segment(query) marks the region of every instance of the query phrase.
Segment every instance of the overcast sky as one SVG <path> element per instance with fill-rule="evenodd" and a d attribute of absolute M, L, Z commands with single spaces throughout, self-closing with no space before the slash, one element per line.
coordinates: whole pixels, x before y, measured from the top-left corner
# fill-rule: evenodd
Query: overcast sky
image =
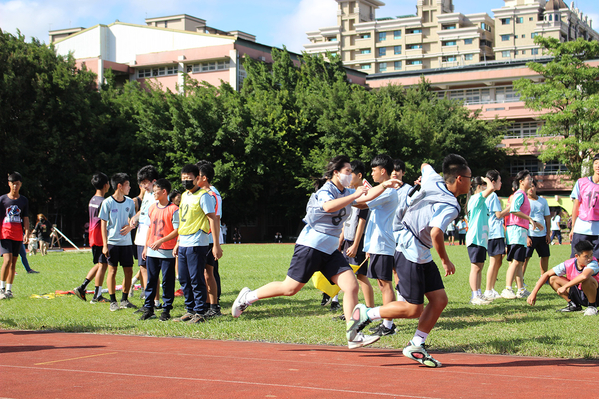
<path fill-rule="evenodd" d="M 85 0 L 77 2 L 70 0 L 0 0 L 0 28 L 4 31 L 15 34 L 18 28 L 27 38 L 36 37 L 43 42 L 48 42 L 48 31 L 73 27 L 82 27 L 86 28 L 99 24 L 109 24 L 117 20 L 124 22 L 143 25 L 145 18 L 182 14 L 186 14 L 205 19 L 209 26 L 226 31 L 239 30 L 256 35 L 259 43 L 280 47 L 285 44 L 290 51 L 301 52 L 307 41 L 305 32 L 336 25 L 336 1 L 332 0 L 199 0 L 189 1 L 139 0 Z M 486 12 L 493 17 L 491 10 L 504 6 L 504 0 L 453 0 L 455 11 L 465 14 Z M 391 17 L 415 13 L 417 0 L 386 0 L 386 5 L 377 10 L 376 17 Z M 594 0 L 575 1 L 575 6 L 593 19 L 593 28 L 599 32 L 599 0 Z"/>

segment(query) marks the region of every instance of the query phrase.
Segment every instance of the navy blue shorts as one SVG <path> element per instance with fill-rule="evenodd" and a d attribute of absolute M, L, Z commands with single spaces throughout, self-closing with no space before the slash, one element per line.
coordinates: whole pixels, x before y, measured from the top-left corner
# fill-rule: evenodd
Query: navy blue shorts
<path fill-rule="evenodd" d="M 583 291 L 583 290 L 578 288 L 578 284 L 574 286 L 570 287 L 568 297 L 572 302 L 578 305 L 588 307 L 589 303 L 588 299 Z M 597 293 L 597 297 L 595 298 L 599 298 L 599 288 L 598 286 Z"/>
<path fill-rule="evenodd" d="M 123 267 L 132 267 L 134 263 L 133 254 L 133 249 L 131 245 L 120 246 L 118 245 L 110 245 L 109 243 L 108 248 L 109 253 L 107 261 L 110 266 L 117 267 L 119 264 Z"/>
<path fill-rule="evenodd" d="M 506 248 L 505 239 L 503 238 L 495 238 L 497 239 L 492 239 L 488 240 L 488 246 L 487 251 L 489 256 L 491 257 L 499 255 L 505 255 L 506 253 Z"/>
<path fill-rule="evenodd" d="M 487 249 L 481 246 L 480 246 L 472 244 L 467 247 L 470 260 L 471 263 L 483 263 L 486 261 Z"/>
<path fill-rule="evenodd" d="M 100 263 L 104 264 L 108 263 L 106 258 L 102 251 L 103 247 L 101 246 L 97 246 L 93 245 L 92 248 L 93 263 L 94 265 Z"/>
<path fill-rule="evenodd" d="M 424 303 L 424 297 L 426 293 L 436 291 L 444 288 L 443 282 L 439 270 L 433 261 L 424 264 L 420 264 L 409 261 L 401 252 L 395 251 L 395 266 L 399 281 L 397 285 L 401 294 L 408 303 L 419 305 Z"/>
<path fill-rule="evenodd" d="M 20 256 L 19 255 L 20 250 L 23 243 L 22 241 L 18 241 L 7 239 L 1 239 L 0 242 L 1 247 L 0 248 L 0 252 L 2 255 L 7 254 L 11 254 L 16 257 Z"/>
<path fill-rule="evenodd" d="M 581 241 L 586 240 L 592 243 L 594 248 L 593 251 L 593 255 L 599 259 L 599 236 L 589 235 L 574 233 L 571 244 L 571 258 L 574 258 L 575 254 L 574 253 L 574 249 L 576 244 Z"/>
<path fill-rule="evenodd" d="M 363 245 L 360 245 L 358 249 L 355 257 L 351 258 L 346 255 L 347 249 L 353 245 L 354 241 L 345 240 L 343 248 L 343 256 L 345 257 L 349 264 L 360 265 L 364 262 L 364 264 L 360 267 L 356 273 L 362 275 L 367 275 L 368 269 L 368 263 L 363 261 L 366 259 L 366 254 L 362 251 Z"/>
<path fill-rule="evenodd" d="M 209 244 L 208 252 L 206 256 L 206 265 L 209 265 L 214 267 L 218 267 L 218 260 L 215 259 L 212 251 L 213 245 L 214 244 Z"/>
<path fill-rule="evenodd" d="M 384 281 L 392 281 L 393 271 L 394 265 L 395 267 L 394 257 L 390 255 L 371 254 L 369 263 L 370 263 L 367 276 L 368 278 L 381 280 Z"/>
<path fill-rule="evenodd" d="M 507 254 L 507 260 L 510 261 L 514 260 L 514 259 L 520 262 L 524 262 L 526 258 L 526 253 L 527 249 L 528 248 L 523 245 L 519 244 L 516 244 L 512 245 L 508 245 L 507 248 L 508 253 Z"/>
<path fill-rule="evenodd" d="M 545 236 L 542 237 L 529 237 L 532 242 L 531 246 L 527 247 L 526 258 L 531 258 L 536 248 L 537 253 L 539 257 L 550 257 L 550 249 Z"/>
<path fill-rule="evenodd" d="M 290 278 L 303 284 L 307 283 L 315 272 L 319 271 L 332 283 L 331 278 L 347 270 L 353 271 L 344 257 L 337 249 L 330 255 L 316 249 L 302 245 L 296 244 L 287 274 Z"/>
<path fill-rule="evenodd" d="M 145 267 L 146 267 L 146 260 L 143 259 L 142 255 L 144 248 L 144 246 L 136 245 L 137 257 L 138 262 L 138 266 Z"/>

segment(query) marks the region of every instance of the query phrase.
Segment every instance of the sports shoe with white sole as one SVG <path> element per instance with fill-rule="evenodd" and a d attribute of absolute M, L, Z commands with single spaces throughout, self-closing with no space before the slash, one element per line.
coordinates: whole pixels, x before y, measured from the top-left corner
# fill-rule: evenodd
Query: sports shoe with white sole
<path fill-rule="evenodd" d="M 247 294 L 252 291 L 248 287 L 244 287 L 240 292 L 237 297 L 232 306 L 232 317 L 238 318 L 249 305 L 251 304 L 247 302 L 246 299 Z"/>
<path fill-rule="evenodd" d="M 575 312 L 582 311 L 582 307 L 579 305 L 573 303 L 575 302 L 569 301 L 565 307 L 555 310 L 558 312 L 565 312 L 563 313 L 571 312 Z"/>
<path fill-rule="evenodd" d="M 403 350 L 403 355 L 424 365 L 428 367 L 434 368 L 443 366 L 442 364 L 431 356 L 426 350 L 425 344 L 418 346 L 414 345 L 411 340 L 408 345 Z"/>
<path fill-rule="evenodd" d="M 509 299 L 516 299 L 516 293 L 515 295 L 512 288 L 506 288 L 502 291 L 501 296 L 502 298 Z"/>
<path fill-rule="evenodd" d="M 321 306 L 325 307 L 326 306 L 330 304 L 332 300 L 332 297 L 325 293 L 323 293 L 321 302 Z"/>
<path fill-rule="evenodd" d="M 120 309 L 119 304 L 115 301 L 116 302 L 111 302 L 110 305 L 110 311 L 115 312 L 113 311 L 118 311 Z"/>
<path fill-rule="evenodd" d="M 124 300 L 120 302 L 120 308 L 123 309 L 128 309 L 126 308 L 134 309 L 138 309 L 138 307 L 130 302 L 129 300 Z"/>
<path fill-rule="evenodd" d="M 519 298 L 527 298 L 530 294 L 530 292 L 525 288 L 521 288 L 523 289 L 518 290 L 516 294 L 516 297 Z"/>
<path fill-rule="evenodd" d="M 488 305 L 492 302 L 481 296 L 475 296 L 470 299 L 469 303 L 473 305 Z"/>
<path fill-rule="evenodd" d="M 348 337 L 348 341 L 353 341 L 356 337 L 371 321 L 368 316 L 367 313 L 368 308 L 363 304 L 358 304 L 353 308 L 352 314 L 347 330 Z"/>
<path fill-rule="evenodd" d="M 363 347 L 371 344 L 379 340 L 381 336 L 375 335 L 364 335 L 361 331 L 354 336 L 353 340 L 349 340 L 348 336 L 348 348 L 353 349 Z M 349 330 L 348 335 L 349 337 Z"/>
<path fill-rule="evenodd" d="M 396 325 L 392 324 L 391 328 L 386 328 L 382 322 L 378 327 L 373 333 L 373 335 L 382 336 L 394 335 L 396 332 Z"/>
<path fill-rule="evenodd" d="M 598 314 L 598 312 L 597 308 L 593 306 L 588 306 L 583 315 L 586 316 L 597 316 Z"/>
<path fill-rule="evenodd" d="M 84 301 L 86 301 L 86 291 L 80 287 L 77 287 L 73 289 L 74 294 L 80 299 Z"/>

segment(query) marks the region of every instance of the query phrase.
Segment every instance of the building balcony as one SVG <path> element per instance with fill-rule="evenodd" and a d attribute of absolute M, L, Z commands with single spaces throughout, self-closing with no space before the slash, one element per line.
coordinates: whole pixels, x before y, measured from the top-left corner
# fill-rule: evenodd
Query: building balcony
<path fill-rule="evenodd" d="M 423 42 L 423 34 L 421 33 L 416 33 L 414 34 L 406 34 L 405 37 L 405 43 L 408 44 L 419 44 Z"/>
<path fill-rule="evenodd" d="M 354 60 L 362 62 L 365 61 L 375 62 L 375 58 L 373 54 L 371 53 L 366 54 L 362 54 L 358 52 L 356 52 L 355 55 Z"/>
<path fill-rule="evenodd" d="M 405 56 L 409 58 L 420 57 L 424 55 L 424 53 L 423 49 L 407 49 L 409 50 L 405 50 Z"/>
<path fill-rule="evenodd" d="M 411 65 L 406 64 L 405 66 L 405 70 L 408 71 L 413 71 L 420 70 L 424 69 L 424 68 L 423 64 Z"/>
<path fill-rule="evenodd" d="M 340 49 L 339 42 L 333 41 L 328 42 L 322 42 L 312 43 L 304 45 L 305 51 L 308 53 L 323 53 L 327 51 L 334 52 L 339 52 Z"/>

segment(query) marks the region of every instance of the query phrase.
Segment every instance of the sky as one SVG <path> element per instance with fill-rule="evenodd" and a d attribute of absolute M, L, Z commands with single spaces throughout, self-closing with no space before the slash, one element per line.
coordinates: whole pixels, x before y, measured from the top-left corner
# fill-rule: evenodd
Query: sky
<path fill-rule="evenodd" d="M 0 29 L 16 35 L 17 29 L 29 40 L 35 36 L 42 42 L 48 42 L 48 31 L 76 27 L 88 28 L 98 24 L 109 24 L 118 20 L 122 22 L 144 25 L 146 18 L 186 14 L 206 20 L 208 26 L 225 31 L 239 30 L 255 35 L 259 43 L 277 47 L 284 45 L 291 51 L 302 52 L 304 44 L 308 43 L 306 32 L 336 25 L 336 14 L 337 4 L 336 0 L 215 0 L 174 1 L 154 0 L 82 0 L 78 2 L 70 0 L 0 0 Z M 504 6 L 504 0 L 453 0 L 455 11 L 465 14 L 485 12 L 493 17 L 491 10 Z M 417 0 L 382 0 L 387 4 L 377 10 L 376 17 L 394 17 L 400 15 L 415 14 Z M 592 19 L 594 29 L 599 32 L 599 0 L 581 0 L 575 2 L 575 6 Z M 569 7 L 571 1 L 565 0 Z"/>

